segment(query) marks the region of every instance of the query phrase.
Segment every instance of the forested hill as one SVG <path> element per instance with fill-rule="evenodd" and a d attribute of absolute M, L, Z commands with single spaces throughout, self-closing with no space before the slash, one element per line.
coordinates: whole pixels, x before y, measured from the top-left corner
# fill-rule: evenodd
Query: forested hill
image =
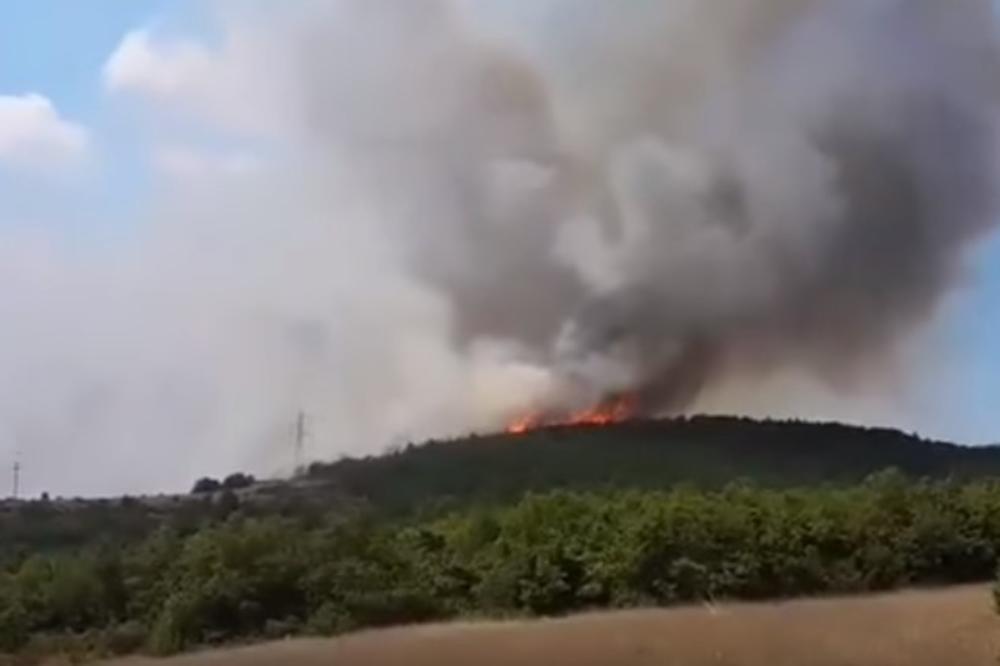
<path fill-rule="evenodd" d="M 1000 447 L 972 448 L 925 440 L 893 430 L 798 422 L 757 421 L 738 418 L 694 417 L 665 420 L 635 421 L 610 426 L 546 428 L 521 435 L 499 434 L 425 443 L 380 456 L 314 464 L 296 479 L 254 482 L 252 478 L 236 473 L 222 483 L 203 478 L 190 495 L 89 500 L 45 499 L 27 502 L 0 502 L 0 563 L 13 554 L 70 549 L 97 543 L 139 540 L 162 525 L 186 533 L 236 514 L 246 517 L 280 515 L 308 520 L 360 511 L 395 517 L 430 514 L 519 500 L 525 493 L 557 490 L 668 489 L 684 483 L 710 491 L 737 481 L 748 481 L 765 489 L 853 484 L 892 467 L 913 478 L 966 479 L 1000 476 Z"/>
<path fill-rule="evenodd" d="M 757 421 L 744 418 L 700 416 L 665 420 L 634 421 L 605 427 L 560 427 L 543 429 L 520 435 L 473 436 L 449 441 L 433 441 L 382 456 L 311 465 L 307 477 L 332 483 L 347 495 L 363 498 L 382 508 L 404 509 L 446 499 L 452 502 L 507 500 L 528 492 L 555 489 L 664 488 L 684 482 L 712 488 L 739 480 L 780 487 L 854 483 L 887 468 L 895 468 L 910 476 L 933 478 L 976 478 L 1000 474 L 1000 447 L 967 447 L 927 440 L 895 430 L 866 428 L 838 424 L 791 421 Z"/>

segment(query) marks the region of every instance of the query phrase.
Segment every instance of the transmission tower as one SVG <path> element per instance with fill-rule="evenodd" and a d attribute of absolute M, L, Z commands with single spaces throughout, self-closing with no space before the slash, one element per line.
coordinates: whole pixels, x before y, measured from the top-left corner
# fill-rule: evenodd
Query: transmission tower
<path fill-rule="evenodd" d="M 303 469 L 304 461 L 304 449 L 305 441 L 308 435 L 307 428 L 307 418 L 305 412 L 301 410 L 298 413 L 295 425 L 294 443 L 294 448 L 293 452 L 294 458 L 294 474 Z"/>
<path fill-rule="evenodd" d="M 15 457 L 13 465 L 12 493 L 12 497 L 15 501 L 19 498 L 20 490 L 20 485 L 21 463 L 20 463 L 19 455 Z"/>

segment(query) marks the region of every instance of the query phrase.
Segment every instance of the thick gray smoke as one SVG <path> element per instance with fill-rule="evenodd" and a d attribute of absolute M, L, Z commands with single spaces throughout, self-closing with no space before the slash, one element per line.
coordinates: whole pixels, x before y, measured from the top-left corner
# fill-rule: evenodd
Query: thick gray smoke
<path fill-rule="evenodd" d="M 992 0 L 337 0 L 311 3 L 223 4 L 218 34 L 211 42 L 141 30 L 127 35 L 104 68 L 108 105 L 145 118 L 159 171 L 136 230 L 98 250 L 65 251 L 50 240 L 0 234 L 0 454 L 23 450 L 28 490 L 99 492 L 181 487 L 203 473 L 288 470 L 292 423 L 300 408 L 309 413 L 309 456 L 368 453 L 407 439 L 497 429 L 526 412 L 577 410 L 628 392 L 649 415 L 718 406 L 759 411 L 849 417 L 859 412 L 818 409 L 800 388 L 800 378 L 850 394 L 884 382 L 898 356 L 961 276 L 966 251 L 994 225 L 999 64 Z"/>
<path fill-rule="evenodd" d="M 382 1 L 351 8 L 350 19 L 318 27 L 306 56 L 311 126 L 333 151 L 351 153 L 404 245 L 411 270 L 446 295 L 456 317 L 455 344 L 465 346 L 485 337 L 516 341 L 530 361 L 552 369 L 560 387 L 549 399 L 561 408 L 623 392 L 637 392 L 647 412 L 683 410 L 707 387 L 739 373 L 764 373 L 784 365 L 798 365 L 840 384 L 850 382 L 927 319 L 962 267 L 963 250 L 993 224 L 998 55 L 992 5 L 988 0 L 756 0 L 548 3 L 549 42 L 537 60 L 474 36 L 447 4 Z"/>

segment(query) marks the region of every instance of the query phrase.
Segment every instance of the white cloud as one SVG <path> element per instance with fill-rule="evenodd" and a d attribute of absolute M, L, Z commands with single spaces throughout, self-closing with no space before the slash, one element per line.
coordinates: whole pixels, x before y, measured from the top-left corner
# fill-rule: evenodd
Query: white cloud
<path fill-rule="evenodd" d="M 29 94 L 0 96 L 0 161 L 17 166 L 33 168 L 47 168 L 64 166 L 82 157 L 86 152 L 89 142 L 88 132 L 82 127 L 61 117 L 50 100 L 42 95 L 31 93 Z"/>
<path fill-rule="evenodd" d="M 257 29 L 233 27 L 218 48 L 211 48 L 195 40 L 186 38 L 158 38 L 145 29 L 134 30 L 126 35 L 104 65 L 103 74 L 105 88 L 112 93 L 135 95 L 223 129 L 251 133 L 274 133 L 280 130 L 289 111 L 290 102 L 281 90 L 288 78 L 282 75 L 284 58 L 275 45 L 274 35 L 266 36 Z"/>
<path fill-rule="evenodd" d="M 168 96 L 177 94 L 190 87 L 200 78 L 205 80 L 213 66 L 213 55 L 201 45 L 187 41 L 156 45 L 152 41 L 151 35 L 146 30 L 136 30 L 127 34 L 106 63 L 104 69 L 105 84 L 111 90 L 131 90 L 155 96 Z"/>

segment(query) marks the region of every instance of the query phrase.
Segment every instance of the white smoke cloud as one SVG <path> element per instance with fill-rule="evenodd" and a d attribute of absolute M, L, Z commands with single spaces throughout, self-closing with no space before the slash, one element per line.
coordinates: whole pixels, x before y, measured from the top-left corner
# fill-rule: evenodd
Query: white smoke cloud
<path fill-rule="evenodd" d="M 250 174 L 261 168 L 261 159 L 249 151 L 243 150 L 213 150 L 187 145 L 170 145 L 159 148 L 155 153 L 153 159 L 155 166 L 166 175 L 191 180 L 202 180 L 220 175 L 238 177 Z"/>

